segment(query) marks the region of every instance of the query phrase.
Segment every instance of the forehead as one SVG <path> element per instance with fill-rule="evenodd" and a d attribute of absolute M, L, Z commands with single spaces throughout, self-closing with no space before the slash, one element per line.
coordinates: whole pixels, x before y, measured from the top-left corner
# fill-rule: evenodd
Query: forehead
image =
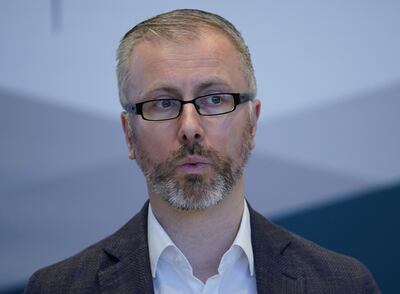
<path fill-rule="evenodd" d="M 230 40 L 224 34 L 214 31 L 202 32 L 197 38 L 184 41 L 171 41 L 167 40 L 149 41 L 147 40 L 139 42 L 134 48 L 129 65 L 130 77 L 128 89 L 129 98 L 140 97 L 162 85 L 184 92 L 195 89 L 198 84 L 213 83 L 225 84 L 226 88 L 238 88 L 237 91 L 244 91 L 247 85 L 244 76 L 238 52 Z"/>

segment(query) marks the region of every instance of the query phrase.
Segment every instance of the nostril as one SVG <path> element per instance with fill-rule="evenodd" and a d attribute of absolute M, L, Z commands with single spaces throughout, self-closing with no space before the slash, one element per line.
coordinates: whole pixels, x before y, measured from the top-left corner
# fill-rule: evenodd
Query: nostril
<path fill-rule="evenodd" d="M 187 143 L 197 141 L 197 142 L 201 140 L 202 139 L 202 135 L 198 133 L 192 134 L 186 134 L 186 133 L 181 135 L 181 141 L 185 143 Z"/>

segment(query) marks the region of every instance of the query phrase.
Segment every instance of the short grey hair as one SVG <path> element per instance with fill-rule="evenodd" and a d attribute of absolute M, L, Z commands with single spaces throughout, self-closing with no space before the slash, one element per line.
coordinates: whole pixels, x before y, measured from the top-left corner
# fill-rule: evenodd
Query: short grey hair
<path fill-rule="evenodd" d="M 255 98 L 257 89 L 256 84 L 256 80 L 249 50 L 240 32 L 236 29 L 232 23 L 220 16 L 206 11 L 191 9 L 180 9 L 161 14 L 146 20 L 138 24 L 126 33 L 120 42 L 117 53 L 117 74 L 120 103 L 124 107 L 128 102 L 127 92 L 130 75 L 129 67 L 135 45 L 144 40 L 151 41 L 159 40 L 180 41 L 190 40 L 198 38 L 198 34 L 201 29 L 213 29 L 221 32 L 228 37 L 238 52 L 244 75 L 248 84 L 250 94 Z"/>

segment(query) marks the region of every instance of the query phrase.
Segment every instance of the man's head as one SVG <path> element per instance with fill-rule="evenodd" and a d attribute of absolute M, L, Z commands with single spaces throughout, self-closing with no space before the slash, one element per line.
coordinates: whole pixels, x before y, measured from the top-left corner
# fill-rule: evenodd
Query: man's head
<path fill-rule="evenodd" d="M 251 101 L 255 93 L 255 81 L 249 53 L 240 35 L 230 23 L 218 16 L 200 11 L 182 10 L 172 12 L 153 18 L 138 25 L 125 35 L 119 49 L 118 73 L 121 103 L 130 113 L 123 112 L 121 116 L 131 159 L 136 158 L 147 180 L 150 199 L 165 199 L 172 207 L 184 210 L 194 210 L 205 209 L 219 203 L 234 190 L 241 190 L 243 167 L 254 144 L 254 137 L 260 106 L 258 99 Z"/>

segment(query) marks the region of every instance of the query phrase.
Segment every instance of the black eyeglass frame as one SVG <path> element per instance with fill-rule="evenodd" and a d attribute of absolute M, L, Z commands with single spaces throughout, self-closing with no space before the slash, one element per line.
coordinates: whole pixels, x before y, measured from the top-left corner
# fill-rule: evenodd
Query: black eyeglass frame
<path fill-rule="evenodd" d="M 233 112 L 236 109 L 237 105 L 253 100 L 254 98 L 251 94 L 237 93 L 211 93 L 213 94 L 204 95 L 196 97 L 191 100 L 186 101 L 174 98 L 162 99 L 154 99 L 141 102 L 137 103 L 129 103 L 124 106 L 124 108 L 127 112 L 132 114 L 141 115 L 143 120 L 152 121 L 163 121 L 170 120 L 178 118 L 181 114 L 183 110 L 183 104 L 193 104 L 198 114 L 202 116 L 217 116 Z M 149 119 L 144 117 L 143 112 L 143 104 L 154 101 L 164 101 L 162 100 L 174 101 L 178 101 L 180 104 L 180 109 L 176 116 L 171 118 L 163 119 Z M 230 95 L 234 98 L 234 102 L 233 109 L 228 111 L 216 114 L 204 114 L 200 113 L 199 106 L 194 102 L 201 98 L 207 97 L 213 95 Z"/>

